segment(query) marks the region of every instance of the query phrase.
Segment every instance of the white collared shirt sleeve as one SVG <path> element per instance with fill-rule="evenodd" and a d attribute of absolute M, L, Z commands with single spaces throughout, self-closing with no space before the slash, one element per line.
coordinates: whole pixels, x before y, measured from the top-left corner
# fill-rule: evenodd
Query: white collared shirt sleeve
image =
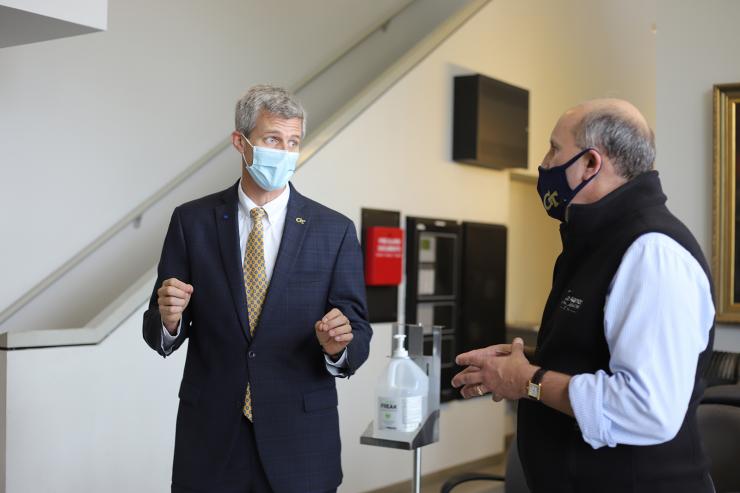
<path fill-rule="evenodd" d="M 627 250 L 611 283 L 604 310 L 604 331 L 610 351 L 610 375 L 601 370 L 594 374 L 582 374 L 572 377 L 569 387 L 570 401 L 584 440 L 595 449 L 606 446 L 614 447 L 618 444 L 653 445 L 666 442 L 674 438 L 683 421 L 693 389 L 699 354 L 706 348 L 715 313 L 708 279 L 700 265 L 689 252 L 668 236 L 658 233 L 649 233 L 639 237 Z"/>
<path fill-rule="evenodd" d="M 330 374 L 336 377 L 345 377 L 347 373 L 343 370 L 346 370 L 348 366 L 347 363 L 347 351 L 345 347 L 340 358 L 336 362 L 331 360 L 329 356 L 325 354 L 325 362 L 327 370 Z"/>
<path fill-rule="evenodd" d="M 182 324 L 182 319 L 178 325 L 177 331 L 174 335 L 170 334 L 170 333 L 162 323 L 163 334 L 162 339 L 162 349 L 165 355 L 169 355 L 172 353 L 172 349 L 177 338 L 179 336 Z"/>

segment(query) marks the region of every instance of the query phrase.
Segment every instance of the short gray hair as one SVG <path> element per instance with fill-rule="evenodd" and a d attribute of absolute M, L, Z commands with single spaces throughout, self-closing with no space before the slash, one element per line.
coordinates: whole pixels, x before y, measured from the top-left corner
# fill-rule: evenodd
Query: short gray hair
<path fill-rule="evenodd" d="M 305 135 L 306 123 L 306 114 L 302 105 L 293 95 L 283 88 L 270 85 L 256 85 L 249 88 L 243 96 L 237 101 L 235 111 L 235 129 L 247 136 L 255 128 L 257 119 L 261 111 L 265 111 L 286 119 L 298 118 L 302 119 L 302 136 Z"/>
<path fill-rule="evenodd" d="M 576 144 L 583 149 L 594 148 L 610 158 L 618 175 L 630 180 L 639 175 L 653 169 L 655 158 L 655 141 L 653 131 L 645 125 L 617 109 L 606 108 L 595 110 L 585 115 L 580 122 L 573 129 Z"/>

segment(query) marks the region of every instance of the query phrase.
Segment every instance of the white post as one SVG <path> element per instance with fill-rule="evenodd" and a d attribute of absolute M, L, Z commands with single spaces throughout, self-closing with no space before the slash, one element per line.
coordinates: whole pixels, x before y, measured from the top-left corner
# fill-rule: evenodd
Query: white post
<path fill-rule="evenodd" d="M 420 493 L 421 489 L 421 448 L 414 448 L 414 467 L 412 483 L 412 493 Z"/>

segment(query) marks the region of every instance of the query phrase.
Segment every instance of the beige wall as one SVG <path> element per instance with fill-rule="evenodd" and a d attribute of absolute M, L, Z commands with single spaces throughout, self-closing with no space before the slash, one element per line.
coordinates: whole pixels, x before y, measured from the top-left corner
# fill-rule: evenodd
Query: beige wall
<path fill-rule="evenodd" d="M 539 325 L 544 304 L 549 293 L 551 274 L 556 257 L 560 250 L 560 238 L 556 222 L 545 214 L 536 189 L 536 179 L 532 177 L 524 178 L 511 174 L 508 228 L 507 293 L 507 321 L 514 325 Z"/>
<path fill-rule="evenodd" d="M 532 182 L 512 182 L 508 173 L 461 165 L 451 161 L 452 76 L 479 72 L 530 89 L 530 166 L 533 170 L 546 151 L 550 130 L 564 109 L 585 99 L 603 96 L 620 96 L 634 101 L 654 121 L 654 36 L 650 29 L 654 20 L 654 2 L 638 0 L 622 2 L 584 0 L 540 1 L 498 0 L 492 2 L 350 125 L 299 172 L 294 181 L 300 191 L 344 213 L 359 223 L 360 207 L 402 210 L 402 214 L 508 224 L 511 229 L 508 310 L 509 320 L 538 322 L 550 281 L 552 261 L 559 247 L 557 224 L 541 211 Z M 411 477 L 411 454 L 401 451 L 383 450 L 358 444 L 359 436 L 372 419 L 374 380 L 387 361 L 389 325 L 377 324 L 369 362 L 351 380 L 340 382 L 340 412 L 345 480 L 341 492 L 365 491 Z M 507 427 L 504 406 L 485 399 L 469 402 L 457 402 L 443 406 L 440 442 L 424 450 L 423 470 L 428 472 L 500 452 Z"/>
<path fill-rule="evenodd" d="M 733 0 L 659 0 L 657 22 L 657 123 L 656 127 L 657 149 L 657 165 L 668 198 L 668 206 L 694 232 L 707 257 L 711 258 L 712 198 L 712 88 L 715 83 L 740 82 L 740 66 L 736 48 L 740 45 L 740 32 L 737 28 L 737 22 L 740 17 L 740 2 Z M 732 326 L 718 326 L 714 348 L 740 352 L 740 329 Z"/>

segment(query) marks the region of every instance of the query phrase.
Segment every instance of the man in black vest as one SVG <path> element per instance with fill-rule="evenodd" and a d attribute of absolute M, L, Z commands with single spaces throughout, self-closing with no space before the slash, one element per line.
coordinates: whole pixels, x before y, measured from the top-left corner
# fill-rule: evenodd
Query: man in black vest
<path fill-rule="evenodd" d="M 549 150 L 539 170 L 538 191 L 548 215 L 560 220 L 563 249 L 555 264 L 552 288 L 544 310 L 535 353 L 530 361 L 524 356 L 522 341 L 475 350 L 458 356 L 457 363 L 468 367 L 452 380 L 466 398 L 491 393 L 494 400 L 519 400 L 517 429 L 520 458 L 532 493 L 663 493 L 711 493 L 713 489 L 696 424 L 696 409 L 704 387 L 700 377 L 713 345 L 714 312 L 709 268 L 698 244 L 686 227 L 667 210 L 657 171 L 653 171 L 655 137 L 637 108 L 622 100 L 595 100 L 566 111 L 552 131 Z"/>

